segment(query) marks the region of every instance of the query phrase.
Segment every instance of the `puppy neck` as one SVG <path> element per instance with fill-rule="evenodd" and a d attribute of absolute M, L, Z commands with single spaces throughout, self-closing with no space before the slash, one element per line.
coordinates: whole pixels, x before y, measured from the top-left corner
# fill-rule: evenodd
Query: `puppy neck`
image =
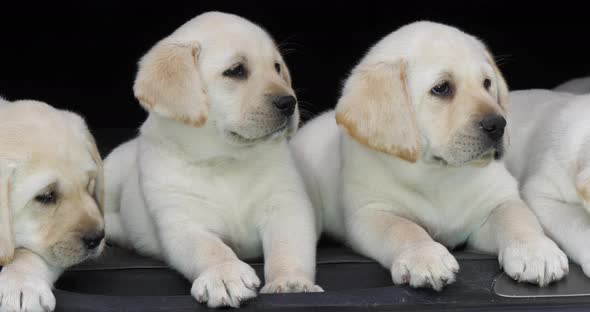
<path fill-rule="evenodd" d="M 163 148 L 185 154 L 194 161 L 205 164 L 211 162 L 216 163 L 247 159 L 251 155 L 259 155 L 261 150 L 268 144 L 264 142 L 251 146 L 239 146 L 233 145 L 225 141 L 218 133 L 214 127 L 209 125 L 199 128 L 186 125 L 178 121 L 163 117 L 152 113 L 141 127 L 140 131 L 142 135 L 147 137 L 153 142 Z"/>

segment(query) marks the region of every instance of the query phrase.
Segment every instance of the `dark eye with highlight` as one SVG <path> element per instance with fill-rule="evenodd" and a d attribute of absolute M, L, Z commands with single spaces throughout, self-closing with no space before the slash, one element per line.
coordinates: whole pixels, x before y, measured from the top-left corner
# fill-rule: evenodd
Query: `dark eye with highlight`
<path fill-rule="evenodd" d="M 227 77 L 241 79 L 246 78 L 247 74 L 247 71 L 245 67 L 242 63 L 238 63 L 223 72 L 223 75 Z"/>
<path fill-rule="evenodd" d="M 451 94 L 451 86 L 449 82 L 448 81 L 444 81 L 435 86 L 431 89 L 431 94 L 435 95 L 436 96 L 447 96 Z"/>
<path fill-rule="evenodd" d="M 491 86 L 491 80 L 486 78 L 483 82 L 483 85 L 486 90 L 490 90 L 489 89 Z"/>
<path fill-rule="evenodd" d="M 57 195 L 55 191 L 51 190 L 52 191 L 47 191 L 43 193 L 38 195 L 35 197 L 35 201 L 36 201 L 44 205 L 46 205 L 55 204 L 57 200 Z"/>
<path fill-rule="evenodd" d="M 275 63 L 274 65 L 276 72 L 280 74 L 281 70 L 281 67 L 279 63 Z"/>

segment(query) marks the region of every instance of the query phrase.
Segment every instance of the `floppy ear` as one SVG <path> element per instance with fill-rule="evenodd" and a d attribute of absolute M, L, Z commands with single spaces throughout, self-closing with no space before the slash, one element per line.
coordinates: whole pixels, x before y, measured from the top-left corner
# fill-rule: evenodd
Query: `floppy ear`
<path fill-rule="evenodd" d="M 94 138 L 91 133 L 87 130 L 85 134 L 87 142 L 87 146 L 88 150 L 97 166 L 97 175 L 95 181 L 94 197 L 101 212 L 104 216 L 104 176 L 103 163 Z"/>
<path fill-rule="evenodd" d="M 72 129 L 75 133 L 81 135 L 77 137 L 82 145 L 84 143 L 87 150 L 97 167 L 97 174 L 95 181 L 94 198 L 102 214 L 104 214 L 104 174 L 102 158 L 101 157 L 94 138 L 88 128 L 86 123 L 82 117 L 75 113 L 67 111 L 60 111 L 65 117 L 68 122 L 72 125 Z"/>
<path fill-rule="evenodd" d="M 175 43 L 164 40 L 156 44 L 139 62 L 139 69 L 134 86 L 134 94 L 143 107 L 147 110 L 169 118 L 175 119 L 191 126 L 200 127 L 205 124 L 208 114 L 208 107 L 206 95 L 203 88 L 197 61 L 201 46 L 197 42 L 183 43 Z"/>
<path fill-rule="evenodd" d="M 10 263 L 13 259 L 15 248 L 15 244 L 13 232 L 13 226 L 12 213 L 10 205 L 10 184 L 14 169 L 6 160 L 0 160 L 0 266 L 4 266 Z"/>
<path fill-rule="evenodd" d="M 415 114 L 408 95 L 406 83 L 405 61 L 401 60 L 393 64 L 382 63 L 356 68 L 346 82 L 343 93 L 336 107 L 336 121 L 348 134 L 360 143 L 379 151 L 390 154 L 410 162 L 415 163 L 419 157 L 420 151 L 419 133 L 416 124 Z"/>

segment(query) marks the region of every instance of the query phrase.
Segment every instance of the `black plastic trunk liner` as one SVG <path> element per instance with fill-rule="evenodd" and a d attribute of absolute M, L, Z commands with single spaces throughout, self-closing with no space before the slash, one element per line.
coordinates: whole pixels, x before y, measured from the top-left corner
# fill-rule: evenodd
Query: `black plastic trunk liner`
<path fill-rule="evenodd" d="M 505 297 L 494 294 L 494 281 L 501 275 L 496 257 L 465 252 L 455 252 L 461 268 L 457 281 L 440 292 L 427 289 L 413 289 L 409 287 L 393 286 L 389 271 L 369 259 L 357 255 L 342 247 L 320 247 L 318 254 L 317 281 L 327 292 L 321 293 L 261 295 L 256 299 L 244 304 L 241 309 L 245 311 L 281 311 L 290 310 L 313 311 L 381 311 L 470 310 L 485 311 L 490 310 L 505 311 L 515 309 L 519 311 L 534 310 L 577 311 L 590 310 L 590 296 L 567 297 L 562 295 L 555 297 Z M 161 262 L 137 256 L 131 253 L 115 249 L 108 252 L 106 257 L 97 263 L 86 263 L 67 271 L 57 283 L 55 292 L 58 303 L 57 311 L 195 311 L 206 310 L 207 306 L 197 303 L 190 295 L 190 282 L 173 270 L 169 269 Z M 541 289 L 546 294 L 558 294 L 560 289 L 587 289 L 590 282 L 577 267 L 573 267 L 570 274 L 583 274 Z M 508 293 L 529 289 L 531 296 L 538 287 L 520 284 L 500 277 L 500 281 L 508 286 Z M 264 266 L 258 261 L 251 261 L 252 265 L 262 279 Z M 577 284 L 569 285 L 572 280 Z"/>

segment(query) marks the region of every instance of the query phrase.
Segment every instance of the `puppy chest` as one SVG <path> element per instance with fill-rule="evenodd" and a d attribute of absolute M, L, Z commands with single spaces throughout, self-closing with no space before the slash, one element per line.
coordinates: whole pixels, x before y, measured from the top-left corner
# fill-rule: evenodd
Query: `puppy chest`
<path fill-rule="evenodd" d="M 192 187 L 185 188 L 183 193 L 187 194 L 192 200 L 192 218 L 201 225 L 218 234 L 223 241 L 241 258 L 250 258 L 260 256 L 262 252 L 260 237 L 257 227 L 256 212 L 259 205 L 252 189 L 245 184 L 236 184 L 225 180 L 210 179 L 209 183 L 194 183 Z"/>
<path fill-rule="evenodd" d="M 481 205 L 478 201 L 470 197 L 458 197 L 446 199 L 441 197 L 425 198 L 413 202 L 414 206 L 409 209 L 409 214 L 414 221 L 424 228 L 430 235 L 434 239 L 449 247 L 453 247 L 463 243 L 485 220 L 491 211 L 485 205 Z"/>
<path fill-rule="evenodd" d="M 260 257 L 263 253 L 262 246 L 262 242 L 260 238 L 260 235 L 255 226 L 246 226 L 239 224 L 235 224 L 232 227 L 227 229 L 226 235 L 224 238 L 224 242 L 242 259 L 251 259 Z"/>

